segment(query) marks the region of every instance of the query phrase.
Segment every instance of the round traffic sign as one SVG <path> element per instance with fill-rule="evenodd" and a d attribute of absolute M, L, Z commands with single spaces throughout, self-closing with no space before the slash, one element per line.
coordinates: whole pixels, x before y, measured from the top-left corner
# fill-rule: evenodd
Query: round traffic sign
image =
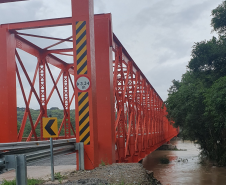
<path fill-rule="evenodd" d="M 77 90 L 84 91 L 88 90 L 90 86 L 90 82 L 89 78 L 88 78 L 85 76 L 81 76 L 77 79 L 76 84 L 77 87 L 79 89 Z"/>

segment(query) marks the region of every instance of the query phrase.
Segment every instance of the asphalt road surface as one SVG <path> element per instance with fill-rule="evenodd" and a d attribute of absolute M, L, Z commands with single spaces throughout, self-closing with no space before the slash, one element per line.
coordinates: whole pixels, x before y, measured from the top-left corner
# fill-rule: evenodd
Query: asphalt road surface
<path fill-rule="evenodd" d="M 67 154 L 54 156 L 54 166 L 69 165 L 76 165 L 76 153 L 71 153 L 73 154 Z M 28 166 L 48 166 L 52 165 L 50 163 L 50 156 L 49 158 L 41 159 L 34 162 L 31 162 L 26 165 Z"/>

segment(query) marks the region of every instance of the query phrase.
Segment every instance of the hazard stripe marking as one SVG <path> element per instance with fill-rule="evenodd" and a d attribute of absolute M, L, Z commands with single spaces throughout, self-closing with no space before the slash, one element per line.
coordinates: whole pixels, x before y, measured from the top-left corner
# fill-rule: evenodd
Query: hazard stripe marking
<path fill-rule="evenodd" d="M 78 95 L 78 101 L 79 119 L 79 140 L 85 144 L 83 145 L 89 145 L 90 143 L 90 132 L 89 115 L 89 99 L 88 92 L 79 92 Z"/>
<path fill-rule="evenodd" d="M 77 67 L 77 73 L 78 75 L 87 74 L 87 69 L 88 71 L 87 64 L 87 47 L 86 30 L 86 21 L 79 21 L 77 22 L 76 23 L 76 49 Z"/>

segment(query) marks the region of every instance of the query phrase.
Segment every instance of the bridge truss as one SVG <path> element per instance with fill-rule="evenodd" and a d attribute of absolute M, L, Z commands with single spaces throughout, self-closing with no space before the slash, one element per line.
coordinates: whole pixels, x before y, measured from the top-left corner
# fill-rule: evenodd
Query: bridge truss
<path fill-rule="evenodd" d="M 25 141 L 36 140 L 43 140 L 42 118 L 47 116 L 47 107 L 55 90 L 56 91 L 64 112 L 64 116 L 59 128 L 58 134 L 64 127 L 64 135 L 59 138 L 72 138 L 76 137 L 76 141 L 84 142 L 85 146 L 85 169 L 92 169 L 98 166 L 102 160 L 103 161 L 110 164 L 114 162 L 137 162 L 166 142 L 173 138 L 178 134 L 178 130 L 173 127 L 166 118 L 167 112 L 163 101 L 133 60 L 121 43 L 112 31 L 112 27 L 111 14 L 93 14 L 93 0 L 72 0 L 72 17 L 27 22 L 7 24 L 0 25 L 0 61 L 1 65 L 0 72 L 1 76 L 0 85 L 0 114 L 2 119 L 0 127 L 0 142 L 21 142 L 23 137 L 25 126 L 28 118 L 31 126 L 30 134 Z M 24 30 L 61 26 L 68 26 L 69 24 L 72 28 L 72 36 L 65 38 L 57 38 L 20 32 Z M 18 82 L 26 108 L 19 131 L 17 131 L 17 106 L 16 81 Z M 20 50 L 36 57 L 36 67 L 32 78 L 31 78 L 23 60 L 20 55 Z M 56 43 L 52 44 L 45 48 L 41 48 L 25 38 L 24 36 L 56 41 Z M 35 98 L 40 107 L 40 112 L 36 120 L 33 120 L 30 110 L 30 103 L 32 98 Z M 76 87 L 79 77 L 85 77 L 90 80 L 91 88 L 84 91 Z M 76 127 L 70 120 L 70 106 L 75 99 L 75 107 Z M 21 77 L 22 72 L 31 88 L 28 96 L 25 94 L 24 83 Z M 73 48 L 66 48 L 52 49 L 52 48 L 66 42 L 73 43 Z M 56 56 L 63 55 L 71 56 L 71 63 L 68 63 Z M 47 94 L 47 88 L 51 84 L 45 80 L 47 75 L 49 75 L 52 83 L 51 91 Z M 53 67 L 60 69 L 58 76 L 54 78 L 52 70 Z M 38 78 L 38 89 L 34 86 Z M 60 80 L 62 80 L 62 88 L 58 85 Z M 37 129 L 40 129 L 40 135 L 37 134 Z"/>

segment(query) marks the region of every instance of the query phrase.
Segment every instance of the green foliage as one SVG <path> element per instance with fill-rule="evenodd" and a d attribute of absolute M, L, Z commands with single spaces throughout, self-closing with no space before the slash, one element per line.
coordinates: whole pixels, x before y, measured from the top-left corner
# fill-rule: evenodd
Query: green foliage
<path fill-rule="evenodd" d="M 63 180 L 63 179 L 67 178 L 64 176 L 59 172 L 56 173 L 54 173 L 54 178 L 60 182 L 61 184 Z"/>
<path fill-rule="evenodd" d="M 184 138 L 199 142 L 202 152 L 202 154 L 212 160 L 217 162 L 220 165 L 226 165 L 226 75 L 226 37 L 224 36 L 226 27 L 226 0 L 222 4 L 212 11 L 213 18 L 211 24 L 214 28 L 214 30 L 221 34 L 218 38 L 214 37 L 211 40 L 199 42 L 194 44 L 187 71 L 182 77 L 181 82 L 173 80 L 173 84 L 169 89 L 168 97 L 165 103 L 166 103 L 168 114 L 168 118 L 175 126 L 179 126 L 182 130 L 181 134 Z"/>
<path fill-rule="evenodd" d="M 14 180 L 8 181 L 4 179 L 2 183 L 2 185 L 16 185 L 16 180 Z"/>
<path fill-rule="evenodd" d="M 207 154 L 211 159 L 215 159 L 220 165 L 226 165 L 226 76 L 220 78 L 216 81 L 213 84 L 208 90 L 205 95 L 205 112 L 204 116 L 208 119 L 206 120 L 211 120 L 206 123 L 210 129 L 209 128 L 209 133 L 210 137 L 207 143 L 206 144 L 206 148 L 208 148 L 208 151 L 212 151 Z"/>
<path fill-rule="evenodd" d="M 226 51 L 225 53 L 226 47 L 226 38 L 222 36 L 218 39 L 215 37 L 208 41 L 202 41 L 197 43 L 193 46 L 192 55 L 191 53 L 192 58 L 188 64 L 188 68 L 194 72 L 195 77 L 201 79 L 205 84 L 211 86 L 212 82 L 216 80 L 220 77 L 226 74 Z"/>
<path fill-rule="evenodd" d="M 100 165 L 103 166 L 107 165 L 106 164 L 102 159 Z"/>
<path fill-rule="evenodd" d="M 47 109 L 47 115 L 53 117 L 57 117 L 58 127 L 59 128 L 62 122 L 64 115 L 64 111 L 56 107 L 51 107 L 53 108 Z M 23 118 L 25 110 L 25 108 L 21 108 L 17 107 L 17 124 L 18 132 L 19 132 Z M 31 130 L 31 126 L 29 118 L 27 116 L 27 118 L 23 135 L 23 137 L 28 137 L 32 129 Z M 30 109 L 32 119 L 33 123 L 34 124 L 40 113 L 40 110 L 38 110 Z M 75 110 L 70 110 L 70 120 L 75 131 Z M 36 129 L 36 133 L 39 138 L 40 134 L 40 125 L 39 123 Z M 63 126 L 60 135 L 64 135 L 64 128 Z M 71 134 L 73 133 L 71 130 Z"/>
<path fill-rule="evenodd" d="M 218 34 L 224 34 L 225 36 L 226 26 L 226 21 L 225 23 L 226 17 L 226 1 L 223 1 L 218 7 L 213 10 L 212 11 L 212 15 L 213 17 L 211 21 L 211 26 L 212 26 L 214 31 L 218 32 Z"/>
<path fill-rule="evenodd" d="M 28 179 L 27 181 L 28 185 L 38 185 L 44 182 L 43 180 L 39 179 L 35 179 L 31 178 L 33 179 Z M 16 180 L 6 181 L 8 180 L 3 180 L 2 185 L 16 185 Z"/>

